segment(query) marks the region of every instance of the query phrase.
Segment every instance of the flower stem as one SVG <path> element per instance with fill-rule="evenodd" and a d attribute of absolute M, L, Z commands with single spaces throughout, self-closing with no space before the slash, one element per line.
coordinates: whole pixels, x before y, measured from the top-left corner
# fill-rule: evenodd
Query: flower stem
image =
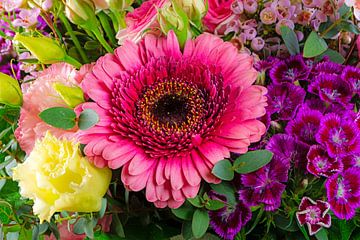
<path fill-rule="evenodd" d="M 76 67 L 77 68 L 79 68 L 83 65 L 75 59 L 71 57 L 68 55 L 66 55 L 64 59 L 64 62 L 68 63 Z"/>
<path fill-rule="evenodd" d="M 107 52 L 112 53 L 113 53 L 113 49 L 111 47 L 106 41 L 102 34 L 98 28 L 94 28 L 92 31 L 93 33 L 101 44 L 106 50 Z"/>
<path fill-rule="evenodd" d="M 98 16 L 101 24 L 107 36 L 113 45 L 116 45 L 116 40 L 114 36 L 116 36 L 115 35 L 112 28 L 111 27 L 106 14 L 102 11 L 98 13 Z"/>
<path fill-rule="evenodd" d="M 65 13 L 60 13 L 59 16 L 60 19 L 63 23 L 73 42 L 82 59 L 85 63 L 89 63 L 89 60 L 86 54 L 82 48 L 80 43 L 77 37 L 73 31 L 71 25 L 64 14 Z"/>

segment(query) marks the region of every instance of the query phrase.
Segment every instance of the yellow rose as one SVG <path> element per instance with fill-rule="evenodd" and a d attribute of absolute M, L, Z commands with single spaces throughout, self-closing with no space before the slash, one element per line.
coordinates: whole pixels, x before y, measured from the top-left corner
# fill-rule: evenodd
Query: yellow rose
<path fill-rule="evenodd" d="M 13 169 L 13 179 L 19 181 L 20 191 L 22 196 L 32 199 L 34 202 L 33 210 L 35 214 L 39 216 L 41 223 L 45 220 L 50 221 L 51 216 L 56 212 L 60 211 L 85 212 L 90 212 L 99 211 L 101 207 L 101 200 L 108 188 L 111 178 L 111 170 L 107 168 L 99 169 L 88 162 L 86 158 L 82 156 L 79 150 L 79 144 L 65 139 L 58 139 L 47 132 L 45 136 L 41 141 L 37 141 L 34 148 L 24 163 L 20 164 Z"/>

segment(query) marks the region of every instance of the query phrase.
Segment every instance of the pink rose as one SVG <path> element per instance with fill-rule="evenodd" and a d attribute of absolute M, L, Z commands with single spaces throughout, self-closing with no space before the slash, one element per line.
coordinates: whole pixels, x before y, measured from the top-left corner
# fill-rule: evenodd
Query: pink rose
<path fill-rule="evenodd" d="M 163 7 L 169 0 L 150 0 L 143 3 L 140 7 L 135 9 L 134 11 L 127 14 L 125 19 L 127 27 L 119 31 L 116 36 L 120 45 L 122 45 L 126 39 L 131 40 L 136 43 L 141 40 L 142 36 L 144 32 L 150 30 L 155 31 L 160 28 L 158 21 L 157 22 L 158 9 Z"/>
<path fill-rule="evenodd" d="M 213 33 L 221 25 L 226 24 L 225 21 L 229 20 L 229 18 L 233 15 L 232 6 L 233 1 L 231 0 L 209 0 L 208 3 L 208 11 L 206 15 L 203 19 L 203 23 L 207 30 L 208 31 Z"/>

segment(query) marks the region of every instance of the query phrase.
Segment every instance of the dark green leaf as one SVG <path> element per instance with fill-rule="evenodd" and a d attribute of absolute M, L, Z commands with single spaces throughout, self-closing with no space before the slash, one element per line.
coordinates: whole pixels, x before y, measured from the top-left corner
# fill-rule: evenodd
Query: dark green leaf
<path fill-rule="evenodd" d="M 81 130 L 85 130 L 90 128 L 97 124 L 99 121 L 99 117 L 97 113 L 94 110 L 90 109 L 86 109 L 80 114 L 79 119 L 78 125 Z"/>
<path fill-rule="evenodd" d="M 226 159 L 224 160 L 222 160 L 216 163 L 212 170 L 213 175 L 223 180 L 230 181 L 234 178 L 234 170 L 232 169 L 232 165 L 230 161 Z"/>
<path fill-rule="evenodd" d="M 325 56 L 328 56 L 331 61 L 336 63 L 343 64 L 345 61 L 344 57 L 338 52 L 331 49 L 327 49 L 324 53 L 316 57 L 315 59 L 318 61 L 322 60 Z"/>
<path fill-rule="evenodd" d="M 315 31 L 312 31 L 308 37 L 305 43 L 303 52 L 303 56 L 306 58 L 311 58 L 319 55 L 326 51 L 328 47 L 326 41 L 319 36 Z"/>
<path fill-rule="evenodd" d="M 292 29 L 287 26 L 281 26 L 280 29 L 282 38 L 288 50 L 291 55 L 296 55 L 300 53 L 300 49 L 297 37 L 295 33 Z"/>
<path fill-rule="evenodd" d="M 341 8 L 340 7 L 339 12 L 341 17 L 346 15 L 350 10 L 352 8 L 349 7 L 345 4 L 343 4 Z"/>
<path fill-rule="evenodd" d="M 49 225 L 49 227 L 51 231 L 54 235 L 57 240 L 60 240 L 60 234 L 57 226 L 54 222 L 50 222 Z"/>
<path fill-rule="evenodd" d="M 340 220 L 338 220 L 340 229 L 341 237 L 342 240 L 349 240 L 352 233 L 356 227 L 352 221 Z"/>
<path fill-rule="evenodd" d="M 227 201 L 232 205 L 235 205 L 236 203 L 235 190 L 233 186 L 230 183 L 226 182 L 222 182 L 219 184 L 210 184 L 210 187 L 216 192 L 220 194 L 222 194 L 226 196 L 227 197 Z"/>
<path fill-rule="evenodd" d="M 338 29 L 339 29 L 343 31 L 349 32 L 357 34 L 360 34 L 360 31 L 358 27 L 350 21 L 346 21 L 344 20 L 339 24 Z"/>
<path fill-rule="evenodd" d="M 270 162 L 272 158 L 273 154 L 273 153 L 267 150 L 259 150 L 255 151 L 252 151 L 242 155 L 237 158 L 234 163 L 234 169 L 237 173 L 244 174 L 248 173 L 253 172 L 264 166 Z"/>
<path fill-rule="evenodd" d="M 113 217 L 113 223 L 115 227 L 115 232 L 119 237 L 124 238 L 125 236 L 124 229 L 122 224 L 119 218 L 118 214 L 114 214 Z"/>
<path fill-rule="evenodd" d="M 328 240 L 328 238 L 327 231 L 323 228 L 319 230 L 320 231 L 316 233 L 315 236 L 317 240 Z"/>
<path fill-rule="evenodd" d="M 32 240 L 38 240 L 39 238 L 39 227 L 38 225 L 34 225 L 32 231 Z"/>
<path fill-rule="evenodd" d="M 276 226 L 279 228 L 288 232 L 295 232 L 299 230 L 299 229 L 293 217 L 291 218 L 289 218 L 281 214 L 276 214 L 274 217 L 274 221 Z"/>
<path fill-rule="evenodd" d="M 217 200 L 209 200 L 205 206 L 208 210 L 218 210 L 224 207 L 225 206 L 224 202 Z"/>
<path fill-rule="evenodd" d="M 190 221 L 184 221 L 182 225 L 182 229 L 181 232 L 182 237 L 186 240 L 190 240 L 193 236 L 192 231 L 192 222 Z"/>
<path fill-rule="evenodd" d="M 203 236 L 206 232 L 208 228 L 209 224 L 209 216 L 207 211 L 202 209 L 197 209 L 194 213 L 192 223 L 192 232 L 195 238 L 199 238 Z"/>
<path fill-rule="evenodd" d="M 182 206 L 176 209 L 171 209 L 172 213 L 177 217 L 184 220 L 191 220 L 195 209 L 193 206 L 186 202 L 182 205 Z"/>
<path fill-rule="evenodd" d="M 310 238 L 304 226 L 301 226 L 299 222 L 296 220 L 297 223 L 299 228 L 306 240 L 310 240 Z"/>
<path fill-rule="evenodd" d="M 43 111 L 39 114 L 39 117 L 46 123 L 52 126 L 63 129 L 70 129 L 74 127 L 75 125 L 76 114 L 75 113 L 72 109 L 60 107 L 52 107 L 54 108 L 49 108 Z"/>

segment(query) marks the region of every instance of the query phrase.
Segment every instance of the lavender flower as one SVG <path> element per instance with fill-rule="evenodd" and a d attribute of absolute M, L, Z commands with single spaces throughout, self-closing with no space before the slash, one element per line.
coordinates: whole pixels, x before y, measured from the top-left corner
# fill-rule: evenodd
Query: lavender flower
<path fill-rule="evenodd" d="M 327 154 L 326 149 L 319 145 L 314 145 L 312 146 L 311 146 L 309 151 L 307 155 L 308 164 L 307 165 L 307 170 L 312 174 L 318 177 L 321 176 L 328 177 L 332 175 L 337 172 L 341 171 L 343 167 L 342 162 L 336 158 L 331 157 Z"/>
<path fill-rule="evenodd" d="M 241 199 L 234 207 L 228 206 L 226 196 L 217 193 L 213 191 L 209 191 L 209 197 L 213 200 L 218 200 L 227 203 L 224 207 L 218 210 L 214 211 L 209 211 L 210 220 L 210 224 L 216 233 L 224 239 L 228 240 L 232 240 L 235 236 L 241 229 L 251 218 L 251 211 L 249 207 L 243 203 Z"/>
<path fill-rule="evenodd" d="M 338 218 L 348 220 L 354 217 L 356 208 L 360 206 L 360 168 L 351 168 L 345 171 L 334 175 L 327 179 L 325 185 L 327 196 L 328 201 L 330 204 L 331 209 Z"/>
<path fill-rule="evenodd" d="M 295 137 L 296 139 L 308 144 L 314 144 L 316 143 L 315 136 L 319 128 L 321 119 L 323 116 L 320 111 L 310 109 L 310 108 L 306 107 L 302 107 L 297 114 L 295 119 L 291 120 L 288 124 L 286 128 L 286 133 L 291 135 Z"/>
<path fill-rule="evenodd" d="M 241 181 L 243 185 L 242 189 L 239 190 L 239 194 L 246 204 L 253 206 L 261 204 L 264 204 L 264 211 L 273 211 L 280 207 L 281 200 L 281 196 L 286 186 L 284 183 L 288 180 L 289 163 L 282 160 L 278 158 L 275 153 L 274 157 L 270 163 L 256 171 L 251 173 L 241 175 Z"/>
<path fill-rule="evenodd" d="M 280 85 L 273 85 L 268 86 L 268 105 L 267 109 L 271 114 L 278 113 L 278 120 L 288 120 L 292 119 L 295 115 L 298 108 L 303 102 L 306 94 L 303 88 L 294 85 L 289 83 L 284 83 Z"/>
<path fill-rule="evenodd" d="M 337 114 L 332 113 L 328 114 L 322 119 L 319 130 L 316 136 L 316 141 L 325 146 L 328 152 L 331 157 L 344 156 L 356 152 L 360 152 L 360 143 L 359 130 L 356 125 L 353 121 L 345 121 Z"/>
<path fill-rule="evenodd" d="M 330 74 L 322 73 L 317 77 L 315 81 L 310 84 L 308 90 L 312 93 L 317 94 L 324 101 L 330 103 L 339 103 L 345 106 L 347 106 L 351 100 L 353 91 L 351 85 L 346 81 L 340 78 L 340 76 L 334 74 Z"/>
<path fill-rule="evenodd" d="M 331 217 L 329 213 L 328 215 L 328 211 L 330 207 L 329 203 L 320 200 L 316 200 L 316 202 L 308 197 L 303 197 L 299 206 L 299 210 L 296 214 L 296 216 L 301 226 L 302 225 L 306 224 L 308 226 L 309 234 L 312 235 L 316 234 L 319 230 L 323 227 L 329 228 L 331 225 Z"/>
<path fill-rule="evenodd" d="M 309 69 L 300 55 L 296 55 L 298 56 L 293 56 L 289 57 L 289 59 L 282 61 L 278 62 L 271 70 L 270 73 L 270 77 L 275 84 L 280 84 L 286 82 L 287 82 L 291 83 L 298 80 L 307 80 L 309 73 Z"/>
<path fill-rule="evenodd" d="M 12 22 L 15 27 L 21 27 L 28 28 L 34 25 L 38 22 L 38 17 L 40 13 L 40 9 L 38 8 L 35 8 L 31 9 L 20 9 L 20 13 L 18 14 L 18 18 L 17 18 Z"/>

